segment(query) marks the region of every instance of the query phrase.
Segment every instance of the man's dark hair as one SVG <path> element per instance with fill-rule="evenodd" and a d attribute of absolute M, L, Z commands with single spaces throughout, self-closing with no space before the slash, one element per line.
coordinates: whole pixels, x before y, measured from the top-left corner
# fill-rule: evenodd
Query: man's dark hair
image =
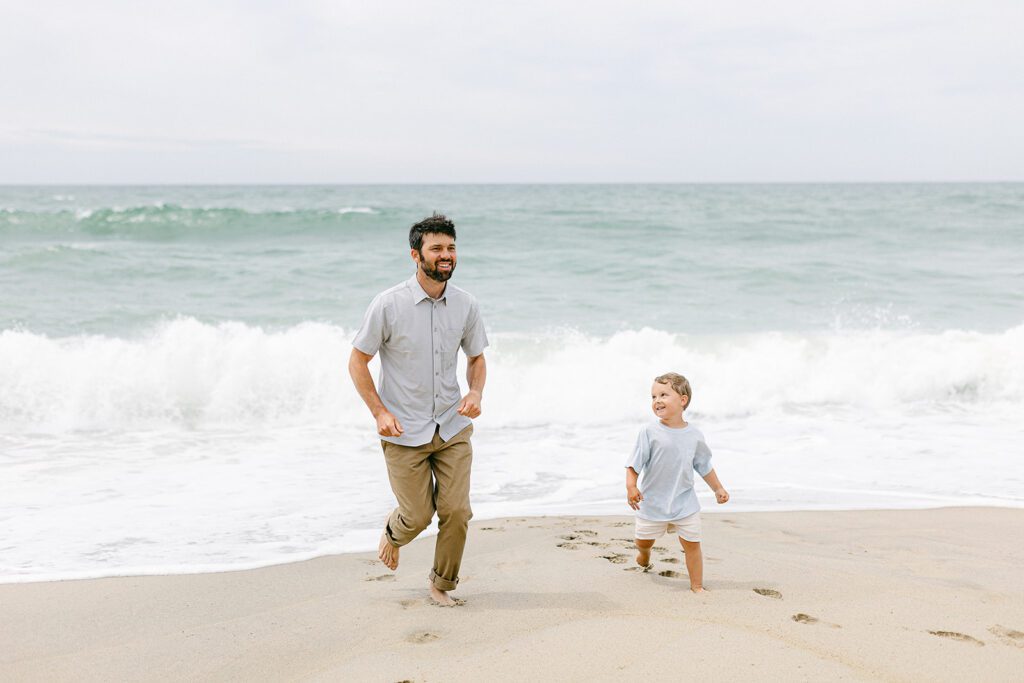
<path fill-rule="evenodd" d="M 422 220 L 411 227 L 409 234 L 409 243 L 411 248 L 421 253 L 424 234 L 441 234 L 450 236 L 453 240 L 457 238 L 454 223 L 441 213 L 434 212 L 431 217 Z"/>

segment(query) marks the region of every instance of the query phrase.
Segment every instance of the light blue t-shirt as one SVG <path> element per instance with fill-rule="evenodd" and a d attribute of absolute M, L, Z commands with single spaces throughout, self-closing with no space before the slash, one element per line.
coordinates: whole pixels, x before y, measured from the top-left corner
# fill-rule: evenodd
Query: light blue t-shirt
<path fill-rule="evenodd" d="M 640 476 L 639 487 L 643 496 L 637 516 L 649 521 L 674 521 L 693 514 L 701 509 L 694 489 L 694 470 L 703 477 L 712 470 L 710 451 L 701 432 L 696 428 L 690 425 L 680 429 L 668 427 L 656 420 L 641 427 L 634 450 L 624 466 L 633 468 Z"/>

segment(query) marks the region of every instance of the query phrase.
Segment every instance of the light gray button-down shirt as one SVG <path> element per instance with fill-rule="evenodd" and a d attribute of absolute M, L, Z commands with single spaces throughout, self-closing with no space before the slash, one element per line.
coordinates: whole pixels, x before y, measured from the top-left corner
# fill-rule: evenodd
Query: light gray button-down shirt
<path fill-rule="evenodd" d="M 440 428 L 440 436 L 446 441 L 470 424 L 470 419 L 456 412 L 461 395 L 457 377 L 457 353 L 460 346 L 468 358 L 481 355 L 488 343 L 476 298 L 448 282 L 440 299 L 430 299 L 414 277 L 377 295 L 370 304 L 361 328 L 352 342 L 356 349 L 370 356 L 380 352 L 381 366 L 377 389 L 384 406 L 395 416 L 405 431 L 400 437 L 380 437 L 385 440 L 399 445 L 418 446 L 431 442 L 436 426 Z"/>

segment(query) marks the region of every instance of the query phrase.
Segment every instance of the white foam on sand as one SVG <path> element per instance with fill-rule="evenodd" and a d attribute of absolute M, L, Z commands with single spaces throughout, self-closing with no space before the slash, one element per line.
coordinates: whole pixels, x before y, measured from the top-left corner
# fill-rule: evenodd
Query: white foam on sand
<path fill-rule="evenodd" d="M 180 318 L 133 338 L 90 336 L 52 338 L 26 331 L 0 331 L 0 513 L 8 529 L 0 543 L 0 581 L 244 568 L 375 546 L 379 521 L 393 501 L 370 418 L 344 372 L 351 331 L 314 321 L 283 330 Z M 1024 506 L 1024 462 L 1018 457 L 1024 422 L 1024 325 L 999 334 L 886 332 L 752 335 L 700 339 L 645 328 L 598 339 L 566 330 L 543 337 L 493 334 L 484 415 L 477 421 L 473 492 L 477 519 L 512 515 L 629 513 L 622 499 L 622 465 L 642 421 L 648 419 L 647 396 L 652 376 L 671 369 L 687 373 L 696 388 L 690 420 L 703 429 L 715 454 L 715 466 L 732 495 L 731 510 L 900 508 L 954 505 Z M 716 507 L 709 496 L 701 495 L 706 510 Z"/>

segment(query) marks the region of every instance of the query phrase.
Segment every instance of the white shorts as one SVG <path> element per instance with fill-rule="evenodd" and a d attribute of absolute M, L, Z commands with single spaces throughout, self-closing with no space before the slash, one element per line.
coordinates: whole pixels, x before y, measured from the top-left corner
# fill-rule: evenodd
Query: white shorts
<path fill-rule="evenodd" d="M 698 512 L 683 518 L 670 521 L 653 521 L 636 517 L 635 538 L 643 540 L 652 540 L 660 538 L 664 533 L 674 533 L 688 542 L 701 542 L 701 520 L 700 513 Z"/>

